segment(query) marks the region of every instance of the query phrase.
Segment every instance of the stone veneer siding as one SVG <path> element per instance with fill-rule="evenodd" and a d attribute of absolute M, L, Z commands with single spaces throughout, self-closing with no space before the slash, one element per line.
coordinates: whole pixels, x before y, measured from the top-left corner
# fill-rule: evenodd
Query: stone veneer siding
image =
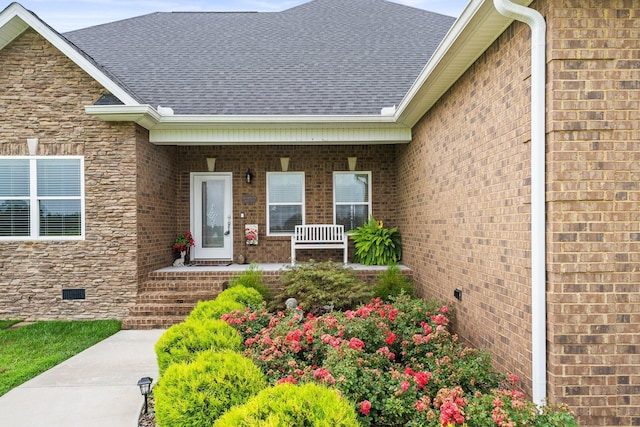
<path fill-rule="evenodd" d="M 137 284 L 136 162 L 136 126 L 129 123 L 106 123 L 86 115 L 83 106 L 92 104 L 105 92 L 103 88 L 37 33 L 29 29 L 0 51 L 0 155 L 27 155 L 26 138 L 39 137 L 39 155 L 82 155 L 85 161 L 86 239 L 81 241 L 0 241 L 0 318 L 47 319 L 123 318 L 135 300 Z M 69 288 L 86 288 L 86 300 L 62 300 L 62 290 Z"/>
<path fill-rule="evenodd" d="M 178 147 L 178 183 L 179 229 L 186 230 L 189 226 L 189 196 L 190 172 L 207 172 L 206 157 L 216 157 L 216 172 L 233 172 L 234 255 L 243 254 L 248 262 L 259 263 L 288 262 L 290 258 L 290 236 L 267 236 L 266 217 L 266 172 L 281 172 L 280 157 L 290 157 L 289 171 L 305 171 L 305 211 L 307 224 L 333 224 L 333 171 L 348 171 L 347 157 L 357 157 L 357 171 L 371 171 L 372 199 L 372 213 L 376 219 L 384 221 L 386 226 L 392 227 L 396 225 L 396 203 L 397 189 L 394 145 L 352 146 L 256 146 Z M 330 259 L 338 262 L 342 262 L 342 250 L 299 250 L 296 255 L 298 262 L 312 259 L 323 261 Z M 244 226 L 247 222 L 259 224 L 259 246 L 246 246 L 244 238 Z M 252 184 L 245 184 L 245 174 L 249 167 L 255 176 Z M 255 198 L 255 203 L 247 201 L 247 195 Z M 241 211 L 245 213 L 245 219 L 240 218 Z M 348 254 L 353 255 L 353 246 Z"/>
<path fill-rule="evenodd" d="M 640 211 L 640 30 L 637 25 L 640 15 L 636 1 L 554 1 L 535 1 L 531 6 L 542 12 L 547 21 L 547 315 L 548 395 L 550 402 L 566 402 L 574 409 L 582 426 L 640 426 Z M 468 342 L 492 351 L 497 368 L 520 375 L 526 392 L 531 390 L 530 223 L 530 119 L 528 107 L 530 78 L 530 30 L 525 24 L 513 23 L 414 128 L 414 141 L 397 149 L 399 196 L 398 222 L 402 228 L 416 231 L 404 239 L 404 263 L 411 268 L 423 294 L 452 301 L 456 309 L 456 331 Z M 461 302 L 452 297 L 456 287 L 463 290 Z"/>

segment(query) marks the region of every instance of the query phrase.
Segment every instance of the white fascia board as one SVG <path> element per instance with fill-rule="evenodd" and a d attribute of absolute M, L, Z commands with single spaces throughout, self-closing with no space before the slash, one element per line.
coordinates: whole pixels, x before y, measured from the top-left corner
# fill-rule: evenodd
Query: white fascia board
<path fill-rule="evenodd" d="M 151 129 L 159 123 L 161 119 L 161 115 L 157 111 L 157 110 L 146 104 L 142 105 L 92 105 L 84 107 L 87 114 L 94 116 L 104 121 L 112 121 L 135 122 L 147 129 Z"/>
<path fill-rule="evenodd" d="M 122 101 L 126 105 L 139 105 L 139 103 L 121 87 L 108 77 L 90 61 L 70 44 L 66 39 L 46 25 L 38 18 L 19 4 L 13 2 L 0 16 L 0 49 L 18 36 L 29 27 L 33 28 L 37 32 L 61 52 L 98 82 L 112 94 Z"/>
<path fill-rule="evenodd" d="M 493 0 L 471 0 L 453 25 L 427 63 L 420 74 L 399 105 L 394 118 L 399 123 L 412 128 L 424 115 L 505 30 L 514 20 L 507 18 L 498 13 L 493 4 Z M 513 0 L 515 4 L 528 5 L 534 0 Z"/>

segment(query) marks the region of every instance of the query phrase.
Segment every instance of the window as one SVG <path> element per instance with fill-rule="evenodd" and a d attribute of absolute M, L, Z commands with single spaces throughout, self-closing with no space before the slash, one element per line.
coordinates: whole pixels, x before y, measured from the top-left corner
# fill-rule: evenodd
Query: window
<path fill-rule="evenodd" d="M 304 201 L 305 185 L 304 187 L 305 176 L 303 172 L 269 172 L 267 175 L 267 213 L 268 235 L 283 235 L 292 234 L 296 225 L 304 224 Z"/>
<path fill-rule="evenodd" d="M 0 239 L 5 240 L 48 239 L 66 239 L 81 238 L 84 234 L 84 223 L 83 219 L 84 205 L 83 170 L 83 159 L 78 157 L 3 157 L 0 160 Z"/>
<path fill-rule="evenodd" d="M 371 172 L 334 172 L 334 223 L 340 225 L 344 225 L 346 232 L 354 229 L 365 224 L 368 220 L 371 214 Z"/>

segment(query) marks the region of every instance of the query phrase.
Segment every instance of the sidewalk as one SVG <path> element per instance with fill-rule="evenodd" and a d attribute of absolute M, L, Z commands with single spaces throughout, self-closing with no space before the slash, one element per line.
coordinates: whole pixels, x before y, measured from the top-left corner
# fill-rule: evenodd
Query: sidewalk
<path fill-rule="evenodd" d="M 144 401 L 137 384 L 140 377 L 151 376 L 156 381 L 158 377 L 158 370 L 154 352 L 154 345 L 164 330 L 126 330 L 121 331 L 0 397 L 0 425 L 10 427 L 86 427 L 137 427 L 138 417 Z"/>

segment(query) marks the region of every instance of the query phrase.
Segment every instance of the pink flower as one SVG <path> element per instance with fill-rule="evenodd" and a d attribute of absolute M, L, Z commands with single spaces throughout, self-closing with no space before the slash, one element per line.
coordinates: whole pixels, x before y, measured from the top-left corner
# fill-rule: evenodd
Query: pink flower
<path fill-rule="evenodd" d="M 288 375 L 287 377 L 279 379 L 277 382 L 277 384 L 289 383 L 294 385 L 297 384 L 297 380 L 291 375 Z"/>
<path fill-rule="evenodd" d="M 409 389 L 410 385 L 408 381 L 404 380 L 403 380 L 400 385 L 402 392 L 406 392 Z"/>
<path fill-rule="evenodd" d="M 313 371 L 314 378 L 322 383 L 325 383 L 331 385 L 335 385 L 335 380 L 331 373 L 325 368 L 319 368 Z"/>
<path fill-rule="evenodd" d="M 365 400 L 359 403 L 360 410 L 365 416 L 369 414 L 371 407 L 371 402 L 367 400 Z"/>
<path fill-rule="evenodd" d="M 363 341 L 359 339 L 354 337 L 349 341 L 349 348 L 357 350 L 361 350 L 364 349 L 365 345 Z"/>

